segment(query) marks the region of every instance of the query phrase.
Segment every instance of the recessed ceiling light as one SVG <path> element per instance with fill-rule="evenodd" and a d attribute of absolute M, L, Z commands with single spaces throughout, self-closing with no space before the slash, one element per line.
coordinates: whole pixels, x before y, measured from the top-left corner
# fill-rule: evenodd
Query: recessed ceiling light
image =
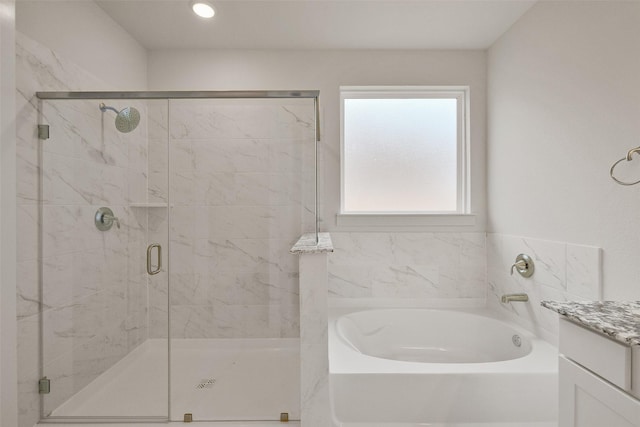
<path fill-rule="evenodd" d="M 203 1 L 194 1 L 190 3 L 194 13 L 203 18 L 211 18 L 215 15 L 215 11 L 213 7 L 209 2 Z"/>

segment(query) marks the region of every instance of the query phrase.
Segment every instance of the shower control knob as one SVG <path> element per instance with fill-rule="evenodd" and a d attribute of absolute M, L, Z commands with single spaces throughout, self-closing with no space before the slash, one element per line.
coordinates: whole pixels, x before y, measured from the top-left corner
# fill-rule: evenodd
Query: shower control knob
<path fill-rule="evenodd" d="M 510 274 L 513 275 L 514 269 L 522 276 L 526 278 L 530 277 L 533 275 L 535 268 L 534 263 L 531 257 L 525 254 L 519 254 L 516 258 L 516 262 L 512 265 L 510 270 Z"/>
<path fill-rule="evenodd" d="M 95 218 L 95 224 L 97 229 L 101 231 L 107 231 L 111 229 L 114 223 L 115 223 L 118 229 L 120 229 L 120 222 L 118 218 L 114 216 L 113 212 L 110 208 L 106 207 L 101 207 L 96 211 Z"/>

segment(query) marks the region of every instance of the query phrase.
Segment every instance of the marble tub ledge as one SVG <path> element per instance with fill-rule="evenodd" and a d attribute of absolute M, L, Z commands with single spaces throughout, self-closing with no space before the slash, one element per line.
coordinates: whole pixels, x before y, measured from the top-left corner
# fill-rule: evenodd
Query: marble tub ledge
<path fill-rule="evenodd" d="M 291 247 L 290 253 L 295 254 L 327 253 L 335 252 L 329 232 L 323 232 L 318 234 L 318 241 L 316 241 L 316 233 L 304 233 L 292 248 Z"/>

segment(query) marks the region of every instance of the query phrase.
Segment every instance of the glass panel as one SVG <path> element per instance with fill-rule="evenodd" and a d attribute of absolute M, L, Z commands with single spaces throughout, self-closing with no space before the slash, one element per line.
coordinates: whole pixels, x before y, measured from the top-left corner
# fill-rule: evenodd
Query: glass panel
<path fill-rule="evenodd" d="M 302 233 L 316 230 L 315 117 L 313 100 L 291 99 L 219 100 L 105 101 L 110 108 L 99 110 L 100 100 L 42 101 L 39 122 L 51 125 L 51 138 L 40 142 L 40 251 L 42 318 L 42 374 L 51 380 L 51 393 L 42 395 L 43 417 L 51 419 L 91 420 L 167 418 L 170 405 L 173 419 L 181 421 L 184 413 L 192 413 L 195 420 L 278 420 L 283 411 L 293 420 L 300 418 L 298 260 L 288 252 Z M 140 123 L 130 132 L 123 132 L 131 122 L 114 122 L 118 113 L 128 106 L 140 112 Z M 168 387 L 169 375 L 172 381 L 171 400 Z M 172 365 L 168 364 L 170 344 Z"/>
<path fill-rule="evenodd" d="M 298 258 L 288 252 L 303 232 L 315 231 L 315 121 L 313 100 L 288 99 L 170 100 L 170 153 L 171 337 L 171 412 L 173 420 L 181 420 L 184 413 L 192 413 L 194 420 L 278 420 L 281 412 L 288 412 L 292 420 L 300 418 Z"/>
<path fill-rule="evenodd" d="M 152 192 L 151 177 L 162 180 L 160 171 L 164 167 L 165 191 L 167 187 L 166 160 L 167 147 L 166 120 L 167 101 L 95 100 L 42 101 L 40 123 L 50 124 L 50 138 L 41 141 L 40 164 L 41 187 L 40 209 L 41 239 L 40 246 L 42 321 L 42 374 L 51 381 L 51 393 L 42 395 L 43 417 L 57 418 L 164 417 L 168 416 L 167 271 L 151 277 L 146 272 L 147 245 L 157 243 L 167 249 L 167 203 L 149 206 L 156 194 Z M 140 114 L 139 124 L 127 134 L 120 131 L 136 123 L 117 119 L 117 111 L 99 109 L 101 101 L 119 111 L 127 107 L 134 107 Z M 96 215 L 100 208 L 109 208 L 115 218 L 100 215 L 96 226 Z M 156 311 L 148 310 L 152 298 Z M 155 110 L 164 111 L 165 115 L 158 113 L 150 120 Z"/>
<path fill-rule="evenodd" d="M 457 164 L 457 99 L 344 99 L 344 212 L 446 212 L 457 211 L 457 179 L 458 175 Z"/>

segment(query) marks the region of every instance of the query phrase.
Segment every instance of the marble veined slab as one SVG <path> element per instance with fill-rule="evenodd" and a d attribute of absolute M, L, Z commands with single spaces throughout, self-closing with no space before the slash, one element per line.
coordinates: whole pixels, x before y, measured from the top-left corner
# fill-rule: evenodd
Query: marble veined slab
<path fill-rule="evenodd" d="M 330 235 L 330 233 L 318 233 L 318 241 L 316 241 L 316 233 L 305 233 L 290 250 L 290 253 L 295 254 L 325 253 L 335 251 Z"/>
<path fill-rule="evenodd" d="M 597 332 L 604 334 L 626 345 L 640 345 L 640 301 L 606 301 L 572 302 L 542 301 L 541 305 L 563 316 Z"/>

